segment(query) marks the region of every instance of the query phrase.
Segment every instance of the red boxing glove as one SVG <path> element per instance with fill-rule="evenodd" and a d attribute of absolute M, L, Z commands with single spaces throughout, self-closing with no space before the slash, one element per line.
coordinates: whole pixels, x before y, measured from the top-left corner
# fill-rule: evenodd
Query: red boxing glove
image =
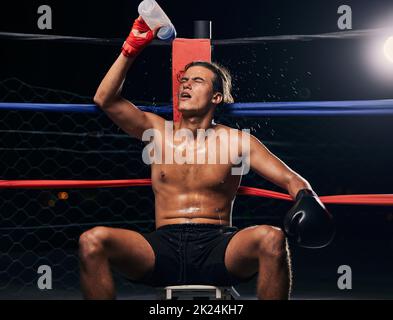
<path fill-rule="evenodd" d="M 144 20 L 139 16 L 134 22 L 132 29 L 129 35 L 124 43 L 122 47 L 122 52 L 124 56 L 129 57 L 134 57 L 138 55 L 154 38 L 154 33 L 148 26 Z"/>

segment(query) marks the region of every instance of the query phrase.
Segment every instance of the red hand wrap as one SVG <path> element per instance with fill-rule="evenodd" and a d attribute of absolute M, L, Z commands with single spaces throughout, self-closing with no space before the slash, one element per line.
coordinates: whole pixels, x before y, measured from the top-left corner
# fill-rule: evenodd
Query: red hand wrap
<path fill-rule="evenodd" d="M 137 18 L 134 22 L 132 29 L 129 35 L 123 45 L 122 50 L 123 55 L 127 57 L 136 56 L 153 40 L 154 36 L 153 32 L 148 26 L 142 18 Z M 140 33 L 147 33 L 144 35 L 135 35 L 132 31 L 137 31 Z"/>

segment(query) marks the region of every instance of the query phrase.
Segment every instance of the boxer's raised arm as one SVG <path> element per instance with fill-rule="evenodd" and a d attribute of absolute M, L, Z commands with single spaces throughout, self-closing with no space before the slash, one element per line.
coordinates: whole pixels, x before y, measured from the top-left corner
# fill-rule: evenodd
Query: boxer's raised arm
<path fill-rule="evenodd" d="M 153 40 L 155 31 L 150 30 L 141 17 L 135 20 L 130 34 L 123 46 L 122 52 L 105 76 L 98 88 L 93 101 L 107 114 L 109 118 L 128 134 L 140 139 L 144 131 L 148 129 L 153 128 L 161 122 L 164 122 L 164 119 L 154 114 L 141 111 L 133 104 L 121 96 L 122 87 L 128 71 L 138 54 Z"/>

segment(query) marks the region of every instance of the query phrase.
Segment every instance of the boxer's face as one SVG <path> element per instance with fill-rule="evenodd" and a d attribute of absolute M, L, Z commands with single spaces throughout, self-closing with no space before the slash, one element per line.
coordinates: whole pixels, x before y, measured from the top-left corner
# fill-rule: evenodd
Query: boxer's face
<path fill-rule="evenodd" d="M 222 96 L 221 94 L 213 92 L 213 81 L 215 74 L 210 70 L 202 66 L 194 66 L 187 69 L 180 79 L 179 96 L 179 111 L 189 113 L 205 114 L 211 107 L 221 102 Z"/>

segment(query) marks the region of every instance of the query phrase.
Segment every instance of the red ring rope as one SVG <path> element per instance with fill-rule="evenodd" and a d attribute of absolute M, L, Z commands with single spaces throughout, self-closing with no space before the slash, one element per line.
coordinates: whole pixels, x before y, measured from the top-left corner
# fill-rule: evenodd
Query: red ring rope
<path fill-rule="evenodd" d="M 143 186 L 151 186 L 151 179 L 133 179 L 131 180 L 0 180 L 0 189 L 48 189 L 71 188 L 88 188 L 107 187 L 111 188 L 116 187 Z M 324 196 L 319 197 L 324 204 L 345 204 L 368 205 L 393 205 L 393 194 L 363 194 L 359 195 L 346 195 Z M 254 196 L 291 201 L 293 200 L 288 194 L 257 188 L 242 186 L 238 188 L 238 195 L 243 195 Z"/>

